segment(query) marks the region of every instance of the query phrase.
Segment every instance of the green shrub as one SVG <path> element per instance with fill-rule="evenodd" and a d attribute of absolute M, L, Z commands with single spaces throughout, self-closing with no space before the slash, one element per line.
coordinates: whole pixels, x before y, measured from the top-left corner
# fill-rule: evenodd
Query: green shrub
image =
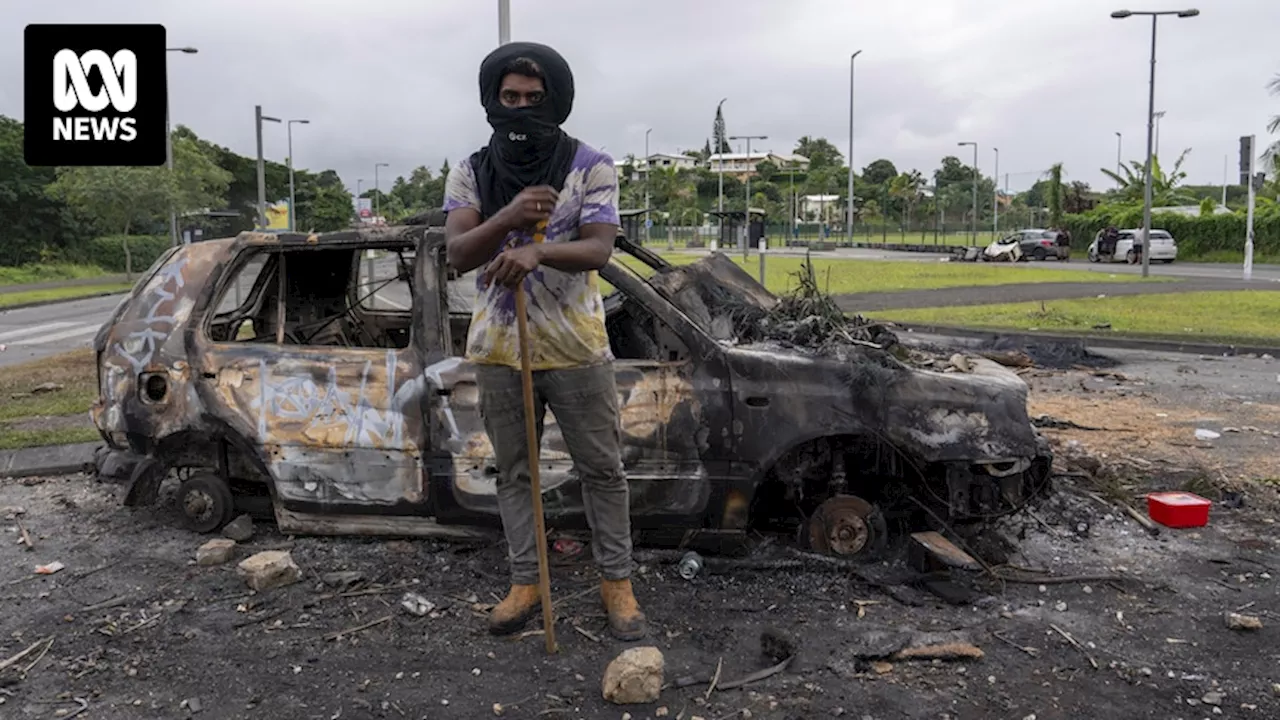
<path fill-rule="evenodd" d="M 81 260 L 112 272 L 125 272 L 127 268 L 126 263 L 125 243 L 127 240 L 131 269 L 136 274 L 146 269 L 171 245 L 170 238 L 166 236 L 138 235 L 114 235 L 94 238 L 83 250 L 84 256 Z"/>

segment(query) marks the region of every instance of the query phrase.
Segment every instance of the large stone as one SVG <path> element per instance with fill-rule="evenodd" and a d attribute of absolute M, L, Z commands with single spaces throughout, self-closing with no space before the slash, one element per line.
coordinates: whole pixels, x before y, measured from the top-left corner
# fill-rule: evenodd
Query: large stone
<path fill-rule="evenodd" d="M 664 668 L 664 658 L 660 650 L 652 646 L 630 648 L 619 655 L 606 667 L 602 683 L 602 694 L 605 699 L 616 704 L 628 704 L 651 703 L 658 699 L 663 682 Z"/>
<path fill-rule="evenodd" d="M 264 551 L 247 558 L 238 565 L 238 573 L 250 588 L 256 591 L 263 591 L 295 583 L 301 579 L 301 572 L 288 551 Z"/>
<path fill-rule="evenodd" d="M 219 565 L 228 562 L 235 552 L 236 541 L 224 538 L 216 538 L 210 540 L 198 548 L 196 558 L 197 564 L 203 566 Z"/>
<path fill-rule="evenodd" d="M 223 536 L 239 542 L 245 542 L 252 538 L 254 531 L 252 519 L 248 514 L 242 514 L 226 525 L 222 531 Z"/>

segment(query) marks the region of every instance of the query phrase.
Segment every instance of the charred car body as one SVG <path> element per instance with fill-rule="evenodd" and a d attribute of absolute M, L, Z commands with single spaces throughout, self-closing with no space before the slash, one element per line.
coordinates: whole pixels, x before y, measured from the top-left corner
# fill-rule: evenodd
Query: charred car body
<path fill-rule="evenodd" d="M 471 313 L 457 292 L 469 279 L 451 282 L 438 227 L 406 226 L 309 235 L 252 233 L 177 247 L 156 262 L 95 338 L 101 392 L 92 417 L 109 447 L 133 466 L 125 502 L 132 505 L 155 502 L 162 479 L 178 471 L 178 502 L 194 530 L 210 531 L 229 521 L 238 507 L 273 513 L 282 532 L 320 534 L 430 534 L 465 536 L 498 523 L 493 456 L 479 413 L 473 367 L 461 357 Z M 765 315 L 779 301 L 720 253 L 677 267 L 619 236 L 616 256 L 599 274 L 616 289 L 604 301 L 621 399 L 621 422 L 634 525 L 644 538 L 733 536 L 758 525 L 788 526 L 817 548 L 851 554 L 873 550 L 884 542 L 887 518 L 903 507 L 955 522 L 983 518 L 1014 510 L 1048 482 L 1051 454 L 1028 420 L 1024 381 L 1001 366 L 975 358 L 968 373 L 940 373 L 910 367 L 874 343 L 856 343 L 840 354 L 815 354 L 739 338 L 742 309 Z M 547 414 L 541 461 L 547 519 L 562 526 L 583 522 L 581 492 L 552 414 Z"/>

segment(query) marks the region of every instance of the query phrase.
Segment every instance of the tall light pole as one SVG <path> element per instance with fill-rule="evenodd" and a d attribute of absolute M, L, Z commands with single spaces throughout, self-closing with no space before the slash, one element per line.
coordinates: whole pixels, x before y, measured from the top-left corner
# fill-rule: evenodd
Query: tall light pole
<path fill-rule="evenodd" d="M 995 156 L 995 171 L 993 177 L 993 185 L 994 189 L 993 194 L 993 241 L 999 238 L 998 221 L 999 189 L 999 152 L 998 148 L 993 148 Z"/>
<path fill-rule="evenodd" d="M 499 43 L 499 45 L 504 45 L 510 42 L 510 7 L 509 0 L 498 0 Z"/>
<path fill-rule="evenodd" d="M 1117 151 L 1116 172 L 1118 179 L 1122 172 L 1122 156 L 1121 152 L 1122 144 L 1122 133 L 1118 131 L 1115 134 L 1117 138 Z"/>
<path fill-rule="evenodd" d="M 750 187 L 751 176 L 753 169 L 750 165 L 751 159 L 750 145 L 752 139 L 767 139 L 766 135 L 746 135 L 742 136 L 730 136 L 729 140 L 746 140 L 746 161 L 748 166 L 746 175 L 745 186 L 744 224 L 743 247 L 744 259 L 747 255 L 750 242 L 750 204 L 751 200 Z"/>
<path fill-rule="evenodd" d="M 1178 11 L 1139 11 L 1119 10 L 1111 13 L 1111 18 L 1122 19 L 1135 15 L 1151 15 L 1151 43 L 1148 120 L 1147 125 L 1147 147 L 1144 176 L 1144 203 L 1142 237 L 1142 276 L 1147 278 L 1149 271 L 1150 245 L 1149 241 L 1151 220 L 1152 196 L 1152 161 L 1155 114 L 1154 107 L 1154 89 L 1156 58 L 1156 35 L 1158 18 L 1162 15 L 1175 15 L 1181 18 L 1195 17 L 1200 13 L 1196 8 Z"/>
<path fill-rule="evenodd" d="M 972 146 L 974 153 L 973 171 L 974 175 L 972 183 L 973 207 L 973 217 L 971 221 L 971 232 L 973 244 L 977 246 L 977 231 L 978 209 L 977 192 L 978 180 L 980 175 L 978 167 L 978 142 L 966 141 L 964 142 L 959 142 L 957 146 Z"/>
<path fill-rule="evenodd" d="M 652 128 L 648 128 L 645 132 L 645 163 L 644 167 L 645 185 L 645 220 L 644 243 L 647 246 L 650 240 L 650 214 L 649 210 L 650 202 L 650 169 L 649 146 L 649 138 Z"/>
<path fill-rule="evenodd" d="M 851 54 L 850 59 L 849 123 L 849 153 L 848 158 L 849 170 L 847 186 L 847 195 L 846 236 L 850 247 L 853 241 L 854 207 L 854 81 L 854 60 L 863 51 L 860 49 Z"/>
<path fill-rule="evenodd" d="M 265 230 L 267 226 L 266 214 L 265 175 L 263 151 L 262 126 L 263 121 L 280 123 L 281 119 L 262 115 L 261 105 L 255 105 L 255 112 L 257 159 L 258 211 L 259 229 Z"/>
<path fill-rule="evenodd" d="M 174 167 L 172 148 L 170 114 L 170 107 L 168 79 L 166 74 L 166 107 L 165 111 L 166 123 L 166 164 L 171 175 Z M 171 245 L 178 245 L 178 238 L 176 216 L 176 209 L 171 203 L 170 215 Z M 194 54 L 198 52 L 197 48 L 195 47 L 166 48 L 166 52 L 179 52 L 187 54 Z"/>
<path fill-rule="evenodd" d="M 374 220 L 375 224 L 379 221 L 380 215 L 380 194 L 378 174 L 380 167 L 389 167 L 389 163 L 375 163 L 375 198 L 374 196 L 375 203 Z"/>
<path fill-rule="evenodd" d="M 295 212 L 295 195 L 294 168 L 291 135 L 291 128 L 292 124 L 309 124 L 309 120 L 303 119 L 291 119 L 286 122 L 287 128 L 289 185 L 290 185 L 288 230 L 293 233 L 296 229 L 295 224 L 296 217 Z"/>

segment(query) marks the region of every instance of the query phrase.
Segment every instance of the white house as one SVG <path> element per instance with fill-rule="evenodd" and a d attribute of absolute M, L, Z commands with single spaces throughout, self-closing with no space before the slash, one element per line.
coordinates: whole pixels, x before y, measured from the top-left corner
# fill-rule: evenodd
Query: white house
<path fill-rule="evenodd" d="M 805 195 L 800 197 L 799 205 L 801 217 L 806 220 L 822 218 L 828 220 L 841 218 L 844 212 L 841 196 L 833 194 L 827 195 Z"/>
<path fill-rule="evenodd" d="M 784 171 L 789 167 L 793 167 L 797 170 L 807 170 L 809 163 L 809 159 L 800 155 L 775 153 L 771 151 L 755 151 L 749 154 L 745 153 L 717 153 L 710 156 L 708 166 L 712 172 L 722 172 L 727 175 L 743 177 L 749 174 L 755 174 L 757 165 L 766 161 L 770 161 Z"/>
<path fill-rule="evenodd" d="M 682 154 L 654 153 L 647 157 L 640 165 L 658 168 L 693 169 L 698 165 L 698 159 Z"/>

